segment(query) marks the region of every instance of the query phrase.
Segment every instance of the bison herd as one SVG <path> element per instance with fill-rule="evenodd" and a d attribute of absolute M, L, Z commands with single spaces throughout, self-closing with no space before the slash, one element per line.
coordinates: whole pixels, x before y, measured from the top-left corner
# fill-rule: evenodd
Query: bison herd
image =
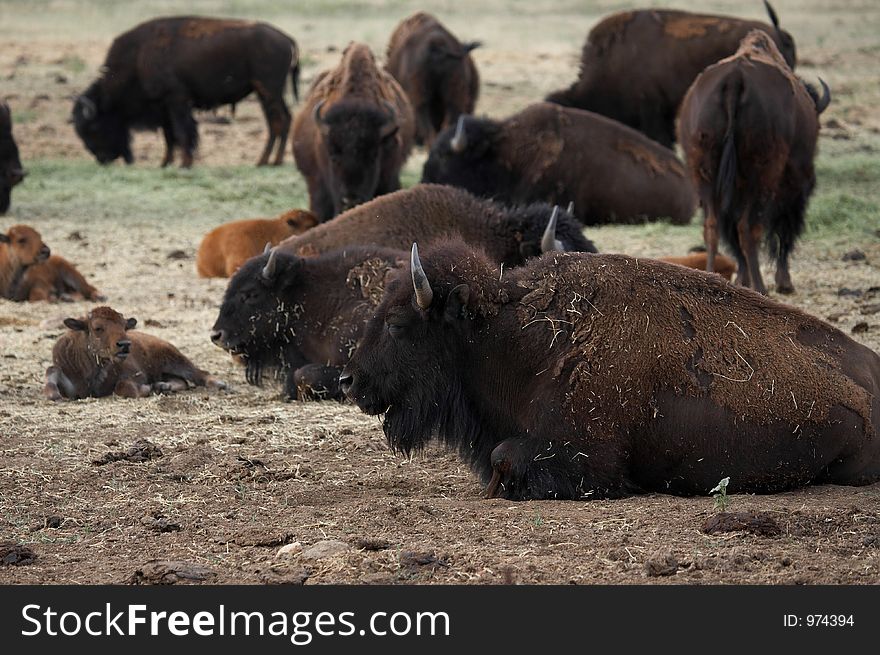
<path fill-rule="evenodd" d="M 205 235 L 196 258 L 200 277 L 230 277 L 210 338 L 241 364 L 245 381 L 259 386 L 268 375 L 281 381 L 288 399 L 352 401 L 366 414 L 381 416 L 390 448 L 408 455 L 436 438 L 457 451 L 486 485 L 486 496 L 519 499 L 613 498 L 643 492 L 705 494 L 725 475 L 733 492 L 774 492 L 810 483 L 866 484 L 880 479 L 880 356 L 819 319 L 767 298 L 757 253 L 764 240 L 776 260 L 776 292 L 794 292 L 787 265 L 813 189 L 819 116 L 831 100 L 827 84 L 819 90 L 794 75 L 795 45 L 766 1 L 771 24 L 728 17 L 650 9 L 611 14 L 588 33 L 576 82 L 502 120 L 474 116 L 480 78 L 471 52 L 481 43 L 460 41 L 434 17 L 421 11 L 403 20 L 391 35 L 383 67 L 367 44 L 351 42 L 336 67 L 316 74 L 294 118 L 283 97 L 287 78 L 297 99 L 300 53 L 294 39 L 265 23 L 193 17 L 158 18 L 116 37 L 98 77 L 73 103 L 73 128 L 98 162 L 132 161 L 131 130 L 162 129 L 166 145 L 163 167 L 181 150 L 181 166 L 191 167 L 199 136 L 193 110 L 215 108 L 257 94 L 270 134 L 257 163 L 281 165 L 289 134 L 294 160 L 308 187 L 309 208 L 222 225 Z M 52 400 L 114 395 L 136 397 L 200 386 L 224 390 L 227 385 L 196 366 L 171 344 L 136 330 L 136 320 L 102 305 L 66 321 L 46 372 L 44 394 Z M 105 299 L 68 262 L 52 254 L 34 229 L 18 224 L 0 236 L 0 295 L 11 300 Z M 685 225 L 700 204 L 704 214 L 705 251 L 661 261 L 598 253 L 583 226 L 663 219 Z M 25 177 L 12 134 L 10 110 L 0 104 L 0 212 L 8 209 L 10 190 Z M 400 172 L 415 145 L 428 149 L 421 184 L 401 190 Z M 717 252 L 721 240 L 736 260 Z"/>

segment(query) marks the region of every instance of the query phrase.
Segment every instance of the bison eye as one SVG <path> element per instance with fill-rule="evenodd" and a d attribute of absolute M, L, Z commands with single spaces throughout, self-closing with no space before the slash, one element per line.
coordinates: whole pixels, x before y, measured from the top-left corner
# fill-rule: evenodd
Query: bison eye
<path fill-rule="evenodd" d="M 100 327 L 97 327 L 93 330 L 97 333 L 102 333 L 104 330 L 104 328 L 99 326 Z"/>
<path fill-rule="evenodd" d="M 387 326 L 389 334 L 394 338 L 398 338 L 404 335 L 406 329 L 405 325 L 399 324 L 392 324 L 388 323 Z"/>
<path fill-rule="evenodd" d="M 17 241 L 20 245 L 24 245 L 27 243 L 27 239 L 25 238 L 21 238 Z"/>

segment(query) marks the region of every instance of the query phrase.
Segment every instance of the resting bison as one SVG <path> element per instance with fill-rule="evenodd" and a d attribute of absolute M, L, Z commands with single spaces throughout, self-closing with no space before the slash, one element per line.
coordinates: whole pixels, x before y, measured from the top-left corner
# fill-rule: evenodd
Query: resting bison
<path fill-rule="evenodd" d="M 703 252 L 689 254 L 685 256 L 679 256 L 657 257 L 659 261 L 675 264 L 698 270 L 708 270 L 708 254 Z M 715 255 L 713 268 L 712 272 L 716 273 L 721 276 L 730 281 L 733 275 L 736 271 L 736 263 L 731 259 L 723 255 Z"/>
<path fill-rule="evenodd" d="M 273 250 L 246 262 L 230 280 L 211 337 L 215 344 L 245 360 L 247 381 L 252 384 L 261 384 L 263 373 L 270 370 L 283 377 L 287 396 L 301 399 L 342 398 L 338 388 L 340 369 L 348 360 L 367 319 L 373 312 L 381 297 L 387 272 L 405 258 L 407 252 L 376 247 L 353 246 L 311 258 L 300 258 Z"/>
<path fill-rule="evenodd" d="M 18 301 L 35 301 L 84 300 L 103 301 L 107 299 L 79 273 L 75 266 L 62 257 L 51 254 L 45 262 L 39 262 L 27 267 L 13 293 L 11 299 Z"/>
<path fill-rule="evenodd" d="M 618 255 L 549 254 L 504 273 L 482 253 L 458 241 L 427 249 L 421 262 L 413 246 L 412 263 L 392 274 L 381 302 L 339 380 L 344 391 L 366 414 L 384 415 L 383 428 L 392 449 L 406 453 L 418 450 L 434 436 L 458 450 L 487 485 L 487 495 L 516 499 L 614 498 L 641 492 L 705 495 L 721 479 L 730 476 L 730 492 L 775 492 L 811 483 L 865 484 L 880 480 L 880 356 L 823 321 L 712 276 L 679 266 Z"/>
<path fill-rule="evenodd" d="M 11 299 L 15 297 L 23 276 L 29 267 L 41 262 L 45 262 L 50 256 L 51 252 L 48 246 L 44 244 L 39 233 L 31 227 L 24 225 L 14 225 L 4 234 L 0 232 L 0 297 Z"/>
<path fill-rule="evenodd" d="M 378 68 L 373 54 L 367 46 L 359 43 L 351 43 L 345 50 L 338 66 L 317 76 L 301 109 L 294 120 L 293 133 L 293 151 L 296 164 L 306 181 L 310 199 L 310 209 L 323 221 L 351 207 L 400 188 L 400 171 L 412 148 L 414 129 L 413 112 L 405 93 L 390 74 Z"/>
<path fill-rule="evenodd" d="M 136 319 L 128 318 L 108 307 L 96 307 L 83 319 L 68 318 L 63 322 L 70 330 L 59 338 L 53 349 L 53 365 L 47 369 L 44 395 L 51 400 L 72 399 L 107 396 L 113 394 L 132 398 L 148 396 L 153 392 L 166 392 L 186 389 L 189 385 L 225 388 L 225 384 L 197 367 L 170 343 L 156 337 L 134 330 Z"/>
<path fill-rule="evenodd" d="M 20 161 L 18 148 L 12 133 L 12 122 L 10 108 L 4 103 L 0 101 L 0 216 L 8 211 L 11 200 L 11 190 L 24 179 L 26 173 L 23 169 Z"/>
<path fill-rule="evenodd" d="M 191 167 L 198 140 L 197 125 L 191 109 L 209 109 L 240 101 L 252 92 L 257 94 L 269 128 L 269 137 L 258 164 L 267 164 L 274 146 L 278 142 L 274 165 L 282 163 L 292 116 L 283 98 L 284 83 L 290 74 L 295 97 L 297 93 L 299 66 L 297 46 L 293 39 L 268 24 L 249 21 L 182 16 L 158 18 L 143 23 L 113 40 L 99 78 L 76 100 L 73 111 L 74 127 L 89 151 L 104 165 L 120 157 L 130 164 L 133 160 L 130 145 L 132 129 L 162 129 L 166 146 L 162 167 L 172 162 L 174 147 L 182 148 L 182 167 Z"/>
<path fill-rule="evenodd" d="M 454 36 L 433 16 L 424 12 L 417 12 L 400 23 L 392 34 L 388 47 L 386 68 L 395 78 L 408 95 L 416 119 L 415 143 L 429 147 L 442 129 L 455 124 L 459 115 L 473 113 L 479 91 L 479 76 L 470 52 L 479 46 L 479 42 L 462 43 Z"/>
<path fill-rule="evenodd" d="M 508 208 L 488 200 L 476 198 L 463 190 L 445 186 L 420 184 L 373 200 L 355 208 L 299 236 L 288 238 L 279 245 L 279 250 L 305 258 L 354 244 L 382 246 L 406 251 L 415 240 L 426 242 L 452 234 L 459 234 L 468 242 L 482 247 L 492 259 L 507 266 L 521 265 L 530 257 L 539 255 L 547 248 L 541 245 L 554 208 L 542 203 L 521 207 Z M 554 228 L 553 239 L 560 241 L 558 249 L 575 251 L 596 252 L 594 245 L 583 236 L 580 225 L 566 212 L 558 212 L 558 220 Z"/>
<path fill-rule="evenodd" d="M 768 237 L 770 253 L 776 258 L 776 290 L 781 293 L 794 292 L 788 266 L 789 255 L 803 227 L 806 205 L 815 185 L 814 161 L 819 127 L 818 115 L 829 105 L 830 93 L 825 85 L 823 98 L 792 74 L 773 41 L 763 31 L 755 30 L 748 34 L 736 54 L 706 69 L 696 80 L 683 101 L 678 126 L 680 141 L 705 214 L 704 231 L 710 270 L 720 235 L 733 251 L 738 262 L 737 282 L 766 294 L 759 266 L 759 246 L 764 235 Z"/>
<path fill-rule="evenodd" d="M 680 11 L 649 9 L 616 13 L 604 19 L 590 31 L 583 49 L 579 78 L 570 88 L 547 95 L 547 101 L 588 110 L 607 116 L 632 127 L 669 148 L 675 141 L 675 120 L 678 108 L 689 86 L 704 68 L 735 52 L 741 39 L 752 29 L 762 29 L 771 34 L 791 67 L 796 63 L 795 45 L 791 36 L 780 28 L 775 12 L 765 0 L 765 4 L 773 25 L 725 16 L 703 15 Z"/>
<path fill-rule="evenodd" d="M 267 244 L 273 246 L 288 237 L 300 234 L 313 227 L 318 223 L 317 218 L 309 212 L 300 210 L 290 210 L 273 219 L 253 219 L 230 222 L 217 227 L 207 233 L 200 244 L 196 258 L 196 270 L 201 277 L 229 277 L 247 260 L 261 253 Z"/>
<path fill-rule="evenodd" d="M 422 181 L 458 186 L 478 195 L 509 203 L 544 201 L 556 204 L 574 203 L 575 216 L 588 225 L 603 223 L 625 223 L 667 217 L 677 224 L 689 223 L 695 207 L 695 195 L 682 165 L 673 152 L 632 129 L 597 114 L 546 103 L 538 103 L 503 121 L 460 116 L 457 126 L 444 131 L 433 145 L 423 171 Z"/>

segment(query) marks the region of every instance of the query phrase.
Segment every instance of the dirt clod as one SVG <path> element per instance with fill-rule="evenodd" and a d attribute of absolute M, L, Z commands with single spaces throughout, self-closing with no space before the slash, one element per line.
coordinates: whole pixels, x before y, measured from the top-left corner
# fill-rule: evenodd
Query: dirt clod
<path fill-rule="evenodd" d="M 0 544 L 0 565 L 6 565 L 19 566 L 32 564 L 38 555 L 29 547 L 9 542 L 4 542 Z"/>
<path fill-rule="evenodd" d="M 112 452 L 108 452 L 99 459 L 93 460 L 93 464 L 99 466 L 118 461 L 126 461 L 138 463 L 158 458 L 163 456 L 161 449 L 147 439 L 138 439 L 129 449 Z"/>
<path fill-rule="evenodd" d="M 678 570 L 680 563 L 671 550 L 660 550 L 654 554 L 646 561 L 644 566 L 645 574 L 649 577 L 657 577 L 674 575 Z"/>
<path fill-rule="evenodd" d="M 369 551 L 378 551 L 385 550 L 391 547 L 391 542 L 385 539 L 367 538 L 358 538 L 353 541 L 353 546 L 357 549 Z"/>
<path fill-rule="evenodd" d="M 307 560 L 318 560 L 338 555 L 346 552 L 351 548 L 348 544 L 344 542 L 336 540 L 326 540 L 320 541 L 305 549 L 302 554 L 302 559 Z"/>
<path fill-rule="evenodd" d="M 208 581 L 217 576 L 215 572 L 204 566 L 190 562 L 175 560 L 151 560 L 143 565 L 124 581 L 125 584 L 136 585 L 166 585 L 175 584 L 179 582 L 191 583 Z"/>
<path fill-rule="evenodd" d="M 707 534 L 715 534 L 725 532 L 745 531 L 761 536 L 778 536 L 782 531 L 775 519 L 766 513 L 746 512 L 731 513 L 727 512 L 721 512 L 706 519 L 701 526 L 701 531 Z"/>
<path fill-rule="evenodd" d="M 857 323 L 850 329 L 853 334 L 858 334 L 867 333 L 869 330 L 869 325 L 866 321 L 862 321 Z"/>
<path fill-rule="evenodd" d="M 181 531 L 181 527 L 179 523 L 172 521 L 162 514 L 157 512 L 145 516 L 141 519 L 141 523 L 147 528 L 153 531 L 161 533 L 176 532 Z"/>
<path fill-rule="evenodd" d="M 861 261 L 866 259 L 866 255 L 862 250 L 858 249 L 854 249 L 843 254 L 842 261 Z"/>
<path fill-rule="evenodd" d="M 441 558 L 439 558 L 432 552 L 401 551 L 399 558 L 400 568 L 417 568 L 426 567 L 432 569 L 449 566 L 448 562 Z"/>

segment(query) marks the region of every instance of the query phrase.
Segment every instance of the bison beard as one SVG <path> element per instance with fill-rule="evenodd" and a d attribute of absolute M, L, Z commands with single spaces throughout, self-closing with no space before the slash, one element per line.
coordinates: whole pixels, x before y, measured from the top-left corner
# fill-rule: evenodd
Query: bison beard
<path fill-rule="evenodd" d="M 424 270 L 414 246 L 410 267 L 398 270 L 338 382 L 345 393 L 367 414 L 384 415 L 383 427 L 392 450 L 409 454 L 436 437 L 457 450 L 487 485 L 487 495 L 512 499 L 613 498 L 646 491 L 687 495 L 708 493 L 717 480 L 729 475 L 732 492 L 771 493 L 811 483 L 867 484 L 880 479 L 880 453 L 875 424 L 880 412 L 880 357 L 822 321 L 729 284 L 712 275 L 654 261 L 615 255 L 550 254 L 501 275 L 483 254 L 455 239 L 427 251 Z"/>

